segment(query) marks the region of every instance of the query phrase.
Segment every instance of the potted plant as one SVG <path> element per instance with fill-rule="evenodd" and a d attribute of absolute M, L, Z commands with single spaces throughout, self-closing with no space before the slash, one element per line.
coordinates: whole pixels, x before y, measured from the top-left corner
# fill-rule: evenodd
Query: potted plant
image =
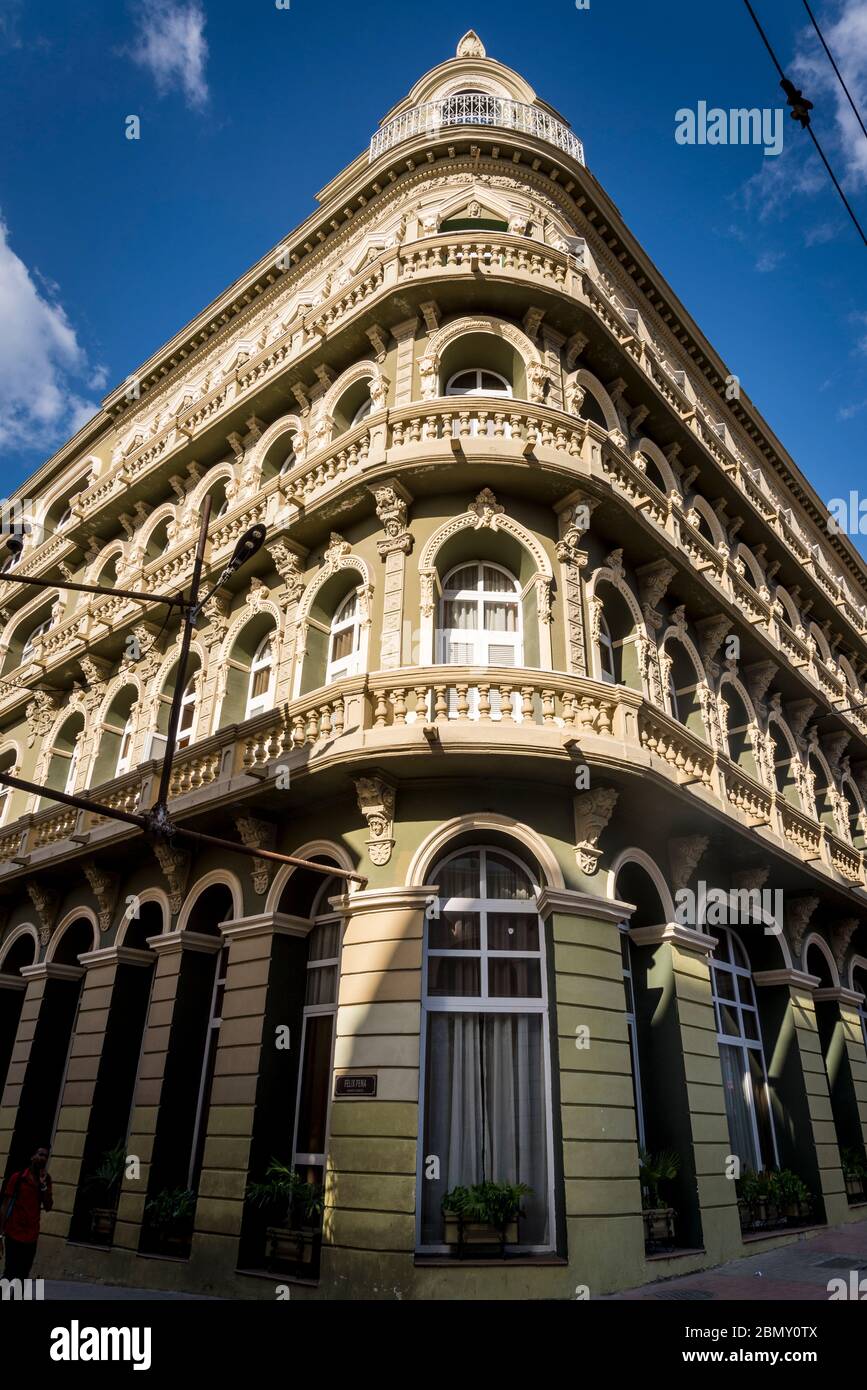
<path fill-rule="evenodd" d="M 790 1170 L 780 1170 L 770 1175 L 772 1191 L 779 1214 L 788 1221 L 801 1220 L 809 1213 L 812 1203 L 811 1195 L 802 1180 Z"/>
<path fill-rule="evenodd" d="M 276 1263 L 289 1261 L 304 1264 L 312 1263 L 319 1234 L 324 1201 L 323 1189 L 320 1185 L 307 1182 L 292 1168 L 272 1157 L 264 1181 L 248 1184 L 246 1198 L 251 1205 L 267 1210 L 272 1214 L 274 1221 L 266 1230 L 269 1262 Z"/>
<path fill-rule="evenodd" d="M 741 1220 L 743 1229 L 756 1229 L 763 1228 L 773 1223 L 777 1216 L 776 1193 L 772 1180 L 773 1175 L 765 1171 L 759 1172 L 748 1170 L 743 1175 L 739 1183 Z"/>
<path fill-rule="evenodd" d="M 445 1195 L 442 1202 L 442 1209 L 445 1220 L 445 1243 L 457 1247 L 459 1259 L 463 1257 L 466 1245 L 480 1246 L 479 1253 L 483 1253 L 485 1247 L 493 1247 L 500 1255 L 504 1255 L 506 1244 L 516 1244 L 518 1237 L 518 1220 L 521 1215 L 521 1199 L 532 1191 L 525 1183 L 514 1184 L 488 1181 L 471 1186 L 457 1186 Z"/>
<path fill-rule="evenodd" d="M 675 1210 L 663 1201 L 660 1190 L 661 1184 L 669 1182 L 677 1176 L 680 1168 L 680 1157 L 672 1151 L 663 1151 L 653 1156 L 642 1148 L 640 1152 L 640 1178 L 642 1190 L 642 1203 L 646 1242 L 648 1246 L 673 1243 L 674 1237 Z"/>
<path fill-rule="evenodd" d="M 121 1143 L 114 1148 L 104 1152 L 99 1163 L 85 1182 L 84 1189 L 94 1195 L 94 1203 L 90 1210 L 91 1236 L 110 1243 L 113 1237 L 119 1197 L 125 1171 L 126 1159 L 125 1145 Z"/>
<path fill-rule="evenodd" d="M 149 1229 L 155 1233 L 159 1246 L 167 1251 L 179 1251 L 188 1245 L 191 1235 L 196 1203 L 196 1193 L 192 1189 L 178 1189 L 171 1190 L 164 1189 L 145 1203 L 145 1215 Z"/>
<path fill-rule="evenodd" d="M 864 1198 L 865 1192 L 865 1178 L 867 1178 L 867 1162 L 863 1153 L 855 1148 L 848 1148 L 843 1150 L 841 1156 L 842 1168 L 847 1196 L 851 1199 L 860 1200 Z"/>

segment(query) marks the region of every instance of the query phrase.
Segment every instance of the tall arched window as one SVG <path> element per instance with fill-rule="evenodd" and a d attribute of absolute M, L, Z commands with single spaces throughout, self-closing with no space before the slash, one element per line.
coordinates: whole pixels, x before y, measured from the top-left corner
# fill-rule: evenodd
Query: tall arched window
<path fill-rule="evenodd" d="M 554 1243 L 547 988 L 543 926 L 536 907 L 536 886 L 524 865 L 513 855 L 496 847 L 471 847 L 452 853 L 431 874 L 441 894 L 426 924 L 423 984 L 424 1012 L 424 1058 L 423 1141 L 419 1156 L 436 1154 L 441 1162 L 439 1176 L 420 1179 L 420 1248 L 431 1250 L 444 1246 L 442 1198 L 456 1186 L 470 1186 L 486 1181 L 524 1183 L 532 1190 L 523 1200 L 517 1241 L 527 1249 L 550 1250 Z"/>
<path fill-rule="evenodd" d="M 338 891 L 336 880 L 329 877 L 321 887 L 312 915 L 315 923 L 308 939 L 306 982 L 300 1045 L 302 1062 L 299 1073 L 293 1153 L 293 1164 L 302 1171 L 305 1181 L 319 1183 L 323 1181 L 327 1140 L 330 1088 L 335 1037 L 341 933 L 341 919 L 328 910 L 328 899 Z"/>
<path fill-rule="evenodd" d="M 13 789 L 5 785 L 0 784 L 0 825 L 4 824 L 9 814 Z M 14 748 L 8 748 L 0 757 L 0 771 L 12 774 L 15 768 L 16 760 L 16 752 Z"/>
<path fill-rule="evenodd" d="M 196 719 L 196 702 L 197 698 L 196 677 L 192 675 L 187 682 L 181 702 L 176 744 L 177 749 L 187 748 L 193 741 Z"/>
<path fill-rule="evenodd" d="M 24 665 L 34 656 L 37 640 L 51 628 L 52 624 L 52 620 L 48 618 L 40 622 L 28 635 L 21 650 L 20 664 Z"/>
<path fill-rule="evenodd" d="M 129 714 L 124 724 L 121 735 L 117 762 L 114 775 L 119 776 L 129 771 L 131 764 L 131 756 L 134 733 L 134 720 L 132 714 Z"/>
<path fill-rule="evenodd" d="M 616 671 L 615 656 L 615 650 L 608 622 L 604 612 L 600 612 L 599 624 L 599 642 L 600 674 L 602 680 L 607 683 L 616 684 L 618 679 Z"/>
<path fill-rule="evenodd" d="M 769 1101 L 767 1077 L 756 998 L 749 961 L 740 939 L 730 929 L 714 925 L 711 933 L 720 941 L 711 959 L 711 977 L 731 1150 L 740 1160 L 742 1173 L 749 1170 L 756 1171 L 777 1166 L 777 1150 Z"/>
<path fill-rule="evenodd" d="M 362 402 L 355 412 L 351 421 L 350 427 L 354 426 L 360 423 L 372 413 L 373 409 L 373 403 L 372 398 L 368 395 Z"/>
<path fill-rule="evenodd" d="M 326 683 L 357 674 L 360 666 L 361 646 L 361 610 L 357 592 L 353 591 L 346 596 L 337 609 L 332 620 L 329 642 L 329 654 L 326 675 Z"/>
<path fill-rule="evenodd" d="M 467 665 L 520 666 L 523 662 L 521 595 L 519 582 L 503 567 L 487 562 L 475 562 L 459 566 L 448 574 L 443 582 L 440 612 L 439 660 L 445 664 Z"/>
<path fill-rule="evenodd" d="M 269 633 L 260 643 L 254 655 L 250 671 L 245 717 L 250 718 L 270 707 L 273 699 L 273 634 Z"/>
<path fill-rule="evenodd" d="M 633 965 L 629 932 L 629 923 L 625 921 L 620 924 L 620 938 L 624 985 L 626 1000 L 626 1022 L 628 1031 L 632 1069 L 633 1092 L 638 1142 L 641 1149 L 646 1147 L 643 1100 L 642 1096 L 640 1060 L 638 1042 Z"/>

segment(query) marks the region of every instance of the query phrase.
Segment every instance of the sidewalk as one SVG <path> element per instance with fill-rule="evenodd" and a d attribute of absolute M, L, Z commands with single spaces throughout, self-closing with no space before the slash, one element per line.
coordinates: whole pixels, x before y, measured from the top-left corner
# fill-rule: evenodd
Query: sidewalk
<path fill-rule="evenodd" d="M 45 1301 L 71 1302 L 86 1301 L 223 1301 L 210 1296 L 135 1288 L 71 1281 L 45 1280 Z"/>
<path fill-rule="evenodd" d="M 707 1270 L 679 1278 L 670 1278 L 607 1296 L 609 1300 L 673 1300 L 828 1301 L 828 1281 L 840 1277 L 848 1282 L 850 1271 L 858 1271 L 861 1279 L 867 1271 L 867 1216 L 861 1221 L 800 1235 L 792 1244 L 763 1252 L 760 1248 L 750 1255 Z"/>

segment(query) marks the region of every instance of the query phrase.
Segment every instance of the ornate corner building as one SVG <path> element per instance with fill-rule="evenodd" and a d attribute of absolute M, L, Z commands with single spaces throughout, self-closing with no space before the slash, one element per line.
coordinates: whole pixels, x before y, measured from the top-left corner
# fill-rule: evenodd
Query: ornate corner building
<path fill-rule="evenodd" d="M 216 578 L 243 530 L 263 521 L 269 537 L 252 565 L 217 591 L 195 633 L 169 809 L 181 824 L 362 874 L 367 886 L 266 860 L 149 846 L 135 828 L 17 791 L 3 794 L 0 833 L 0 1143 L 7 1172 L 50 1140 L 56 1209 L 44 1221 L 39 1273 L 272 1299 L 276 1265 L 266 1218 L 244 1195 L 276 1158 L 325 1190 L 314 1254 L 291 1271 L 294 1297 L 572 1297 L 580 1284 L 597 1294 L 715 1263 L 792 1236 L 768 1220 L 748 1230 L 732 1170 L 791 1169 L 809 1189 L 813 1225 L 864 1217 L 850 1158 L 867 1136 L 867 811 L 867 573 L 846 536 L 828 533 L 826 509 L 622 221 L 565 120 L 470 35 L 390 112 L 366 150 L 321 192 L 315 213 L 107 398 L 100 413 L 20 490 L 30 532 L 16 571 L 51 581 L 46 590 L 4 584 L 0 657 L 0 769 L 125 810 L 147 810 L 155 798 L 180 634 L 155 603 L 74 592 L 75 581 L 160 594 L 188 583 L 202 498 L 213 499 L 207 569 Z M 493 1261 L 457 1260 L 443 1228 L 444 1194 L 482 1179 L 527 1185 L 516 1241 Z M 670 1238 L 655 1249 L 643 1213 L 638 1150 L 677 1152 Z M 93 1174 L 118 1145 L 128 1156 L 121 1183 L 94 1211 Z M 763 909 L 744 924 L 687 908 L 715 896 Z M 186 1217 L 167 1225 L 164 1208 L 183 1191 Z"/>

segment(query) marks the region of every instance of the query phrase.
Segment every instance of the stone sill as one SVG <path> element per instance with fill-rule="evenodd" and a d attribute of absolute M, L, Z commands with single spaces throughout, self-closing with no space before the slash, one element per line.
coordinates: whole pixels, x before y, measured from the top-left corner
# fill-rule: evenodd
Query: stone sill
<path fill-rule="evenodd" d="M 815 1223 L 794 1227 L 780 1227 L 757 1232 L 742 1232 L 742 1243 L 751 1244 L 775 1238 L 798 1235 L 810 1232 L 816 1232 L 828 1229 L 827 1223 Z"/>
<path fill-rule="evenodd" d="M 461 1259 L 452 1255 L 418 1255 L 414 1257 L 414 1267 L 419 1268 L 495 1268 L 499 1269 L 513 1267 L 568 1267 L 568 1260 L 554 1254 L 541 1254 L 537 1255 L 527 1254 L 504 1258 L 467 1258 Z"/>
<path fill-rule="evenodd" d="M 236 1268 L 235 1274 L 242 1277 L 248 1277 L 267 1281 L 271 1283 L 282 1283 L 304 1287 L 319 1288 L 320 1279 L 308 1279 L 295 1276 L 282 1275 L 275 1272 L 258 1269 L 246 1269 Z"/>
<path fill-rule="evenodd" d="M 694 1248 L 675 1248 L 669 1251 L 658 1252 L 651 1254 L 644 1253 L 646 1262 L 655 1262 L 684 1259 L 690 1257 L 706 1254 L 706 1250 L 702 1247 Z"/>

